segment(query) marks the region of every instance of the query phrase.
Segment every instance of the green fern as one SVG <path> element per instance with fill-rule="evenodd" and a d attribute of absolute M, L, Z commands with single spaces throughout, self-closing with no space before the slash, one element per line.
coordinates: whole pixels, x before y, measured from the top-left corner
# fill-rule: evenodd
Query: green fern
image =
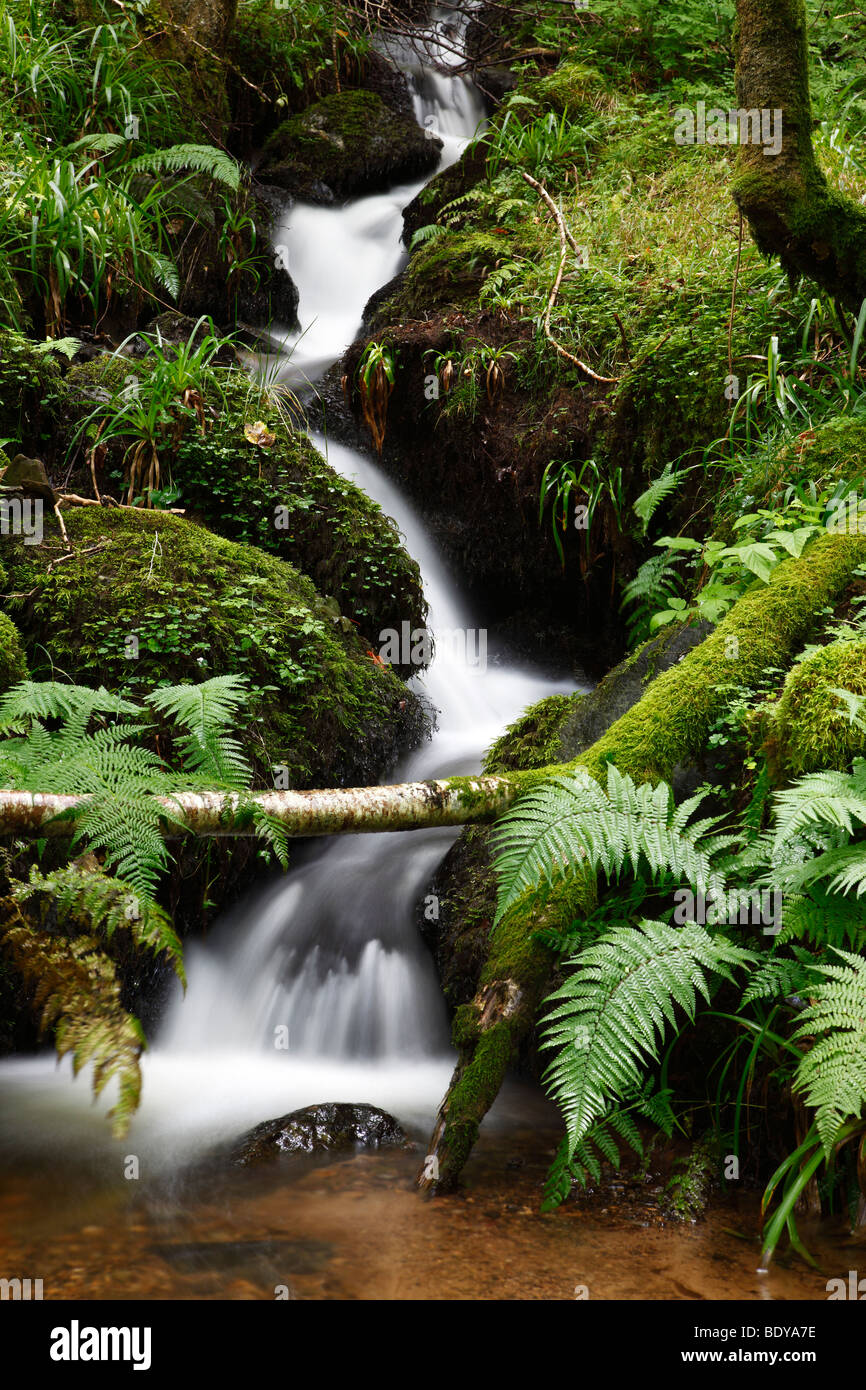
<path fill-rule="evenodd" d="M 147 697 L 149 705 L 169 717 L 187 732 L 176 741 L 185 767 L 213 784 L 237 789 L 249 786 L 251 771 L 241 751 L 240 741 L 227 733 L 227 728 L 236 718 L 246 699 L 247 688 L 244 678 L 234 675 L 215 676 L 197 685 L 180 685 L 159 688 Z"/>
<path fill-rule="evenodd" d="M 843 964 L 815 966 L 816 972 L 825 978 L 814 988 L 814 996 L 802 1015 L 794 1038 L 814 1040 L 797 1069 L 793 1089 L 805 1094 L 806 1103 L 816 1110 L 816 1127 L 828 1160 L 846 1119 L 859 1118 L 866 1099 L 866 958 L 835 948 Z"/>
<path fill-rule="evenodd" d="M 656 612 L 669 605 L 670 600 L 679 597 L 682 583 L 677 567 L 683 559 L 683 555 L 664 551 L 647 559 L 639 568 L 634 578 L 624 586 L 621 606 L 624 610 L 633 608 L 627 619 L 629 645 L 633 646 L 650 634 L 650 620 Z"/>
<path fill-rule="evenodd" d="M 236 192 L 240 182 L 240 172 L 238 164 L 224 152 L 211 146 L 191 144 L 182 144 L 148 152 L 133 159 L 125 167 L 125 172 L 154 175 L 187 169 L 206 174 L 210 178 Z"/>
<path fill-rule="evenodd" d="M 525 893 L 568 873 L 604 871 L 608 878 L 617 877 L 625 866 L 636 875 L 646 867 L 655 879 L 667 873 L 692 885 L 699 892 L 723 893 L 723 880 L 711 862 L 723 842 L 706 834 L 718 821 L 710 818 L 688 827 L 687 821 L 705 798 L 701 793 L 676 808 L 669 785 L 639 785 L 609 764 L 606 791 L 588 774 L 579 770 L 573 775 L 554 778 L 523 796 L 497 824 L 493 837 L 498 885 L 497 923 Z"/>
<path fill-rule="evenodd" d="M 782 929 L 777 938 L 778 946 L 793 940 L 807 940 L 817 947 L 850 947 L 856 950 L 866 948 L 866 907 L 856 898 L 852 899 L 837 892 L 831 892 L 818 883 L 809 894 L 791 894 L 785 898 Z"/>
<path fill-rule="evenodd" d="M 12 884 L 11 897 L 20 904 L 30 904 L 43 899 L 50 903 L 52 912 L 68 927 L 75 924 L 90 934 L 100 935 L 110 945 L 118 930 L 128 931 L 135 944 L 157 955 L 164 952 L 182 983 L 186 984 L 182 946 L 169 915 L 156 904 L 139 898 L 127 885 L 96 867 L 85 868 L 76 862 L 44 875 L 33 865 L 28 883 Z"/>
<path fill-rule="evenodd" d="M 678 1029 L 677 1006 L 693 1022 L 699 994 L 709 1003 L 715 977 L 731 979 L 731 969 L 754 963 L 757 957 L 720 935 L 712 936 L 694 923 L 677 929 L 657 921 L 642 920 L 637 926 L 614 929 L 571 960 L 573 973 L 546 1002 L 555 1006 L 545 1019 L 544 1048 L 558 1048 L 558 1055 L 546 1070 L 545 1081 L 563 1111 L 571 1155 L 612 1101 L 623 1100 L 641 1084 L 647 1064 L 656 1059 L 668 1026 Z"/>
<path fill-rule="evenodd" d="M 643 524 L 643 533 L 646 534 L 649 523 L 658 507 L 664 499 L 677 489 L 681 481 L 696 465 L 678 470 L 674 469 L 672 463 L 668 462 L 663 471 L 636 500 L 633 505 L 633 510 Z"/>
<path fill-rule="evenodd" d="M 792 956 L 772 956 L 761 962 L 751 974 L 740 1004 L 745 1006 L 760 999 L 781 999 L 811 992 L 817 979 L 815 958 L 802 948 L 794 947 Z"/>
<path fill-rule="evenodd" d="M 168 686 L 149 695 L 148 704 L 171 721 L 183 768 L 173 772 L 156 754 L 138 743 L 149 727 L 126 719 L 88 731 L 90 724 L 111 715 L 143 715 L 139 707 L 105 691 L 56 683 L 21 682 L 0 700 L 0 745 L 0 784 L 21 790 L 73 794 L 87 799 L 75 812 L 74 846 L 82 842 L 105 853 L 107 866 L 137 895 L 143 907 L 153 904 L 159 882 L 171 863 L 163 832 L 165 821 L 180 823 L 170 810 L 171 797 L 184 787 L 234 791 L 240 795 L 240 809 L 247 807 L 251 822 L 285 865 L 288 841 L 280 824 L 242 795 L 252 776 L 237 739 L 229 731 L 245 702 L 246 688 L 242 677 L 220 675 L 197 685 Z"/>
<path fill-rule="evenodd" d="M 410 250 L 413 251 L 422 246 L 447 235 L 449 229 L 437 223 L 429 223 L 417 229 L 410 242 Z"/>
<path fill-rule="evenodd" d="M 119 1099 L 109 1114 L 115 1137 L 124 1137 L 141 1097 L 140 1057 L 146 1043 L 139 1021 L 122 1008 L 114 967 L 93 936 L 80 936 L 71 941 L 34 931 L 19 912 L 0 920 L 0 941 L 15 970 L 33 994 L 34 1007 L 40 1011 L 40 1027 L 43 1032 L 54 1026 L 56 1052 L 61 1057 L 71 1052 L 75 1076 L 88 1063 L 93 1063 L 92 1088 L 97 1097 L 112 1078 L 118 1077 Z"/>
<path fill-rule="evenodd" d="M 618 1172 L 623 1158 L 619 1140 L 642 1158 L 644 1154 L 644 1145 L 633 1116 L 637 1114 L 651 1121 L 655 1128 L 669 1135 L 674 1127 L 669 1091 L 655 1091 L 649 1082 L 629 1104 L 611 1108 L 572 1148 L 567 1135 L 557 1149 L 546 1179 L 541 1211 L 546 1212 L 555 1208 L 569 1195 L 574 1184 L 585 1188 L 589 1180 L 600 1182 L 602 1175 L 601 1162 L 606 1159 Z"/>

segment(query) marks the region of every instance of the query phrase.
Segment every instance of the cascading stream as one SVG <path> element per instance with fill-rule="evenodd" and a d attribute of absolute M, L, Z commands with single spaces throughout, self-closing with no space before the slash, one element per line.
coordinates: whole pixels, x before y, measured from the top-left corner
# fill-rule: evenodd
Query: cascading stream
<path fill-rule="evenodd" d="M 314 850 L 305 863 L 235 908 L 205 943 L 187 949 L 189 988 L 172 1003 L 154 1049 L 144 1059 L 144 1102 L 132 1125 L 137 1150 L 161 1168 L 251 1124 L 312 1102 L 362 1100 L 390 1108 L 407 1124 L 428 1125 L 452 1070 L 446 1014 L 430 957 L 418 936 L 414 912 L 433 871 L 458 832 L 448 829 L 336 838 Z M 353 479 L 397 521 L 410 553 L 419 562 L 438 650 L 430 669 L 413 683 L 439 711 L 437 731 L 388 780 L 413 780 L 478 770 L 484 749 L 530 702 L 574 686 L 494 663 L 484 669 L 480 635 L 414 511 L 396 488 L 363 453 L 312 436 L 338 472 Z M 274 241 L 289 247 L 289 268 L 300 292 L 301 335 L 273 334 L 283 353 L 282 379 L 315 381 L 341 354 L 357 332 L 367 298 L 396 273 L 405 257 L 400 242 L 403 208 L 423 186 L 422 182 L 358 200 L 342 209 L 297 205 L 288 210 Z M 15 1090 L 19 1138 L 36 1145 L 50 1133 L 89 1158 L 111 1152 L 101 1105 L 91 1110 L 85 1077 L 71 1085 L 68 1064 L 57 1069 L 44 1057 L 11 1061 L 0 1068 L 0 1088 Z M 390 53 L 408 74 L 418 120 L 444 138 L 443 166 L 456 160 L 484 114 L 473 86 L 422 63 L 417 46 Z M 437 49 L 435 26 L 425 41 L 429 51 Z"/>

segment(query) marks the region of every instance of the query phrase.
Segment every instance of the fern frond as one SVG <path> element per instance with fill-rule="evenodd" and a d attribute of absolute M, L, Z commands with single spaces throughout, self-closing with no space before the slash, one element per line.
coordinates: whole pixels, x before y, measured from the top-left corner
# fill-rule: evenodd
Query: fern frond
<path fill-rule="evenodd" d="M 775 828 L 775 851 L 781 851 L 790 840 L 817 826 L 838 828 L 849 834 L 853 833 L 855 825 L 866 825 L 866 760 L 859 758 L 854 761 L 852 773 L 825 771 L 805 775 L 790 787 L 776 794 L 774 798 Z"/>
<path fill-rule="evenodd" d="M 239 166 L 233 159 L 222 151 L 212 146 L 191 144 L 181 144 L 145 153 L 130 161 L 126 167 L 127 173 L 159 174 L 187 169 L 206 174 L 210 178 L 229 187 L 233 191 L 238 191 L 240 180 Z"/>
<path fill-rule="evenodd" d="M 92 936 L 99 935 L 110 945 L 118 930 L 127 931 L 136 945 L 156 955 L 165 952 L 179 979 L 186 985 L 182 946 L 169 915 L 155 903 L 138 897 L 130 885 L 106 874 L 101 868 L 84 868 L 78 863 L 72 863 L 45 875 L 32 865 L 28 882 L 13 885 L 10 896 L 21 904 L 46 899 L 59 919 Z"/>
<path fill-rule="evenodd" d="M 679 812 L 675 809 L 671 790 L 665 783 L 637 785 L 612 764 L 608 766 L 607 792 L 586 772 L 557 777 L 521 797 L 496 825 L 493 837 L 499 892 L 496 919 L 497 923 L 523 894 L 570 872 L 603 870 L 609 879 L 617 876 L 626 865 L 637 875 L 645 864 L 655 878 L 668 872 L 701 892 L 722 892 L 722 881 L 700 839 L 719 822 L 715 819 L 702 821 L 695 829 L 684 824 L 704 797 L 693 798 Z"/>
<path fill-rule="evenodd" d="M 223 674 L 195 685 L 189 684 L 161 688 L 148 695 L 148 703 L 157 710 L 169 716 L 187 732 L 177 740 L 186 768 L 223 786 L 241 788 L 249 784 L 250 770 L 241 750 L 240 742 L 227 732 L 246 699 L 246 682 L 241 676 Z"/>
<path fill-rule="evenodd" d="M 97 714 L 139 714 L 138 707 L 118 696 L 110 694 L 103 686 L 96 690 L 87 687 L 57 682 L 38 682 L 24 680 L 11 687 L 0 699 L 0 729 L 21 727 L 24 722 L 34 718 L 41 720 L 55 718 L 70 719 L 85 710 L 91 718 Z"/>
<path fill-rule="evenodd" d="M 101 951 L 96 939 L 84 935 L 73 940 L 48 936 L 33 930 L 19 912 L 13 922 L 0 923 L 0 947 L 26 986 L 33 991 L 33 1005 L 40 1013 L 40 1029 L 45 1032 L 53 1025 L 58 1056 L 71 1052 L 75 1075 L 89 1062 L 93 1065 L 92 1089 L 97 1097 L 114 1075 L 119 1083 L 119 1100 L 110 1112 L 115 1137 L 123 1137 L 141 1097 L 140 1055 L 146 1044 L 139 1022 L 121 1006 L 119 986 L 112 963 Z"/>
<path fill-rule="evenodd" d="M 431 223 L 418 228 L 412 236 L 409 249 L 411 251 L 440 238 L 448 234 L 448 229 L 438 223 Z"/>
<path fill-rule="evenodd" d="M 741 1007 L 762 998 L 779 999 L 811 992 L 817 978 L 815 958 L 801 948 L 794 947 L 794 956 L 771 956 L 757 966 L 750 976 L 748 985 L 742 996 Z"/>
<path fill-rule="evenodd" d="M 848 1118 L 859 1117 L 866 1100 L 866 958 L 846 951 L 834 949 L 844 964 L 815 966 L 822 977 L 794 1035 L 794 1039 L 815 1039 L 798 1066 L 793 1087 L 805 1096 L 806 1104 L 816 1109 L 816 1126 L 828 1160 L 840 1130 Z"/>
<path fill-rule="evenodd" d="M 541 1210 L 546 1213 L 559 1205 L 569 1194 L 574 1183 L 584 1188 L 589 1179 L 599 1182 L 602 1176 L 601 1159 L 607 1159 L 617 1172 L 621 1166 L 622 1152 L 617 1140 L 621 1141 L 640 1157 L 644 1155 L 644 1145 L 633 1115 L 638 1114 L 650 1120 L 656 1128 L 669 1135 L 673 1127 L 673 1115 L 670 1103 L 670 1090 L 656 1091 L 651 1082 L 646 1084 L 629 1104 L 613 1107 L 600 1120 L 596 1121 L 572 1149 L 567 1135 L 562 1141 L 553 1160 L 546 1180 Z"/>
<path fill-rule="evenodd" d="M 694 465 L 685 469 L 675 470 L 669 461 L 660 476 L 652 482 L 633 504 L 633 510 L 643 524 L 644 535 L 651 519 L 658 507 L 665 498 L 675 491 L 681 481 L 691 471 Z"/>
<path fill-rule="evenodd" d="M 866 906 L 857 901 L 818 884 L 809 895 L 791 895 L 785 899 L 782 929 L 777 938 L 778 945 L 793 940 L 808 940 L 816 946 L 849 947 L 857 951 L 866 947 Z"/>
<path fill-rule="evenodd" d="M 731 979 L 731 969 L 753 963 L 757 958 L 720 935 L 711 937 L 704 929 L 692 923 L 678 929 L 656 921 L 644 920 L 634 927 L 616 928 L 572 959 L 573 973 L 546 1002 L 555 1006 L 544 1020 L 544 1047 L 560 1049 L 545 1073 L 545 1080 L 565 1117 L 570 1153 L 604 1112 L 609 1102 L 625 1097 L 640 1085 L 646 1064 L 657 1057 L 659 1045 L 669 1026 L 676 1028 L 677 1006 L 693 1021 L 699 995 L 709 1002 L 714 976 Z"/>

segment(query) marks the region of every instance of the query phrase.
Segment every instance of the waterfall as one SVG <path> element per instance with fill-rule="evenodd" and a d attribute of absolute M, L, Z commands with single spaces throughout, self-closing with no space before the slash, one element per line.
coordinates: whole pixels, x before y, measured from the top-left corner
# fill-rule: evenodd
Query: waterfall
<path fill-rule="evenodd" d="M 187 945 L 188 990 L 185 999 L 178 988 L 154 1046 L 145 1056 L 143 1103 L 133 1123 L 134 1147 L 156 1165 L 169 1165 L 252 1124 L 312 1102 L 362 1100 L 381 1105 L 421 1131 L 429 1124 L 453 1068 L 446 1013 L 432 961 L 416 930 L 415 906 L 458 830 L 435 830 L 337 837 L 309 851 L 305 862 L 235 907 L 204 942 Z M 406 256 L 400 241 L 403 208 L 424 186 L 419 181 L 336 208 L 297 204 L 288 210 L 273 239 L 288 248 L 288 267 L 299 289 L 301 334 L 273 334 L 283 353 L 282 379 L 315 381 L 339 357 L 357 333 L 367 298 L 398 271 Z M 484 749 L 529 703 L 575 686 L 497 662 L 494 645 L 486 670 L 471 645 L 440 641 L 432 666 L 412 683 L 439 711 L 435 736 L 405 760 L 389 780 L 413 780 L 478 771 Z M 312 436 L 337 472 L 356 481 L 396 522 L 420 567 L 434 635 L 479 632 L 414 510 L 396 487 L 364 453 Z M 102 1105 L 90 1110 L 86 1077 L 70 1086 L 68 1061 L 57 1069 L 44 1057 L 14 1060 L 0 1067 L 0 1088 L 14 1088 L 21 1134 L 44 1135 L 48 1108 L 52 1142 L 61 1132 L 67 1145 L 109 1150 Z M 417 119 L 443 136 L 442 168 L 457 159 L 482 119 L 481 101 L 469 81 L 425 63 L 428 54 L 453 65 L 458 57 L 438 45 L 442 21 L 435 20 L 419 44 L 390 49 L 408 76 Z"/>

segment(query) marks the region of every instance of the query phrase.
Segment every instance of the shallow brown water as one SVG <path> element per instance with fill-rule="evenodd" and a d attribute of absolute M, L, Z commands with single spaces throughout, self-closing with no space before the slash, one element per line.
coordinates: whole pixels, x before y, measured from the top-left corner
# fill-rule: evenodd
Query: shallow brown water
<path fill-rule="evenodd" d="M 652 1178 L 610 1188 L 544 1216 L 539 1213 L 540 1194 L 556 1135 L 540 1111 L 529 1126 L 492 1129 L 483 1136 L 468 1171 L 465 1191 L 451 1198 L 423 1199 L 413 1187 L 421 1152 L 384 1152 L 322 1162 L 286 1160 L 264 1169 L 200 1171 L 171 1186 L 88 1186 L 86 1174 L 5 1176 L 0 1195 L 0 1262 L 5 1276 L 42 1278 L 45 1299 L 272 1299 L 277 1296 L 311 1300 L 570 1300 L 579 1295 L 598 1300 L 825 1300 L 827 1279 L 856 1267 L 859 1246 L 842 1230 L 803 1231 L 823 1267 L 820 1273 L 783 1254 L 767 1275 L 758 1275 L 757 1196 L 743 1193 L 712 1204 L 707 1218 L 695 1224 L 659 1226 L 657 1191 Z"/>

